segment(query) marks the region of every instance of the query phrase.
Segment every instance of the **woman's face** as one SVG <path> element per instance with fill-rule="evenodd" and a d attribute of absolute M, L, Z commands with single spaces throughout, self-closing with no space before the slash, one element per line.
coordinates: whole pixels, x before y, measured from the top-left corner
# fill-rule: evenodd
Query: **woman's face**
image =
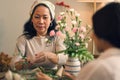
<path fill-rule="evenodd" d="M 42 35 L 42 36 L 46 35 L 48 29 L 51 22 L 51 18 L 50 13 L 48 8 L 44 6 L 38 6 L 33 14 L 32 19 L 33 25 L 37 33 L 37 35 Z"/>

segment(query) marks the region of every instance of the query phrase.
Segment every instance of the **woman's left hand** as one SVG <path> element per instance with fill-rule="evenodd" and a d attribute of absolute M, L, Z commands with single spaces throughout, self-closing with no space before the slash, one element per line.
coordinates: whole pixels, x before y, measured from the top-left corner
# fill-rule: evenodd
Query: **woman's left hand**
<path fill-rule="evenodd" d="M 46 57 L 45 53 L 41 52 L 40 52 L 36 54 L 35 55 L 35 59 L 31 62 L 34 63 L 40 63 L 45 62 L 46 58 Z"/>
<path fill-rule="evenodd" d="M 36 74 L 37 78 L 37 80 L 52 80 L 52 78 L 45 74 L 41 72 L 37 72 Z"/>
<path fill-rule="evenodd" d="M 59 60 L 58 56 L 54 53 L 50 52 L 46 52 L 47 58 L 49 60 L 55 64 L 58 64 L 58 60 Z"/>
<path fill-rule="evenodd" d="M 55 53 L 49 52 L 40 52 L 35 55 L 35 60 L 32 61 L 32 63 L 40 63 L 41 61 L 41 63 L 47 60 L 47 59 L 51 61 L 52 63 L 57 64 L 58 62 L 58 57 Z"/>

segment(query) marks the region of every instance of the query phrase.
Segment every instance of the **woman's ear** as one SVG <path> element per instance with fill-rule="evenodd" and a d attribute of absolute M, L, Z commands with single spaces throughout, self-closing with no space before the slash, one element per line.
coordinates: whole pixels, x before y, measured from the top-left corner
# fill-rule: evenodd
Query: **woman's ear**
<path fill-rule="evenodd" d="M 102 41 L 101 39 L 97 37 L 97 36 L 93 31 L 92 36 L 92 38 L 96 46 L 100 44 L 99 43 L 103 42 Z"/>
<path fill-rule="evenodd" d="M 33 22 L 33 19 L 31 19 L 31 22 Z"/>
<path fill-rule="evenodd" d="M 51 24 L 53 21 L 53 19 L 51 19 Z"/>
<path fill-rule="evenodd" d="M 50 23 L 50 27 L 51 26 L 53 25 L 52 21 L 53 23 L 53 18 Z"/>

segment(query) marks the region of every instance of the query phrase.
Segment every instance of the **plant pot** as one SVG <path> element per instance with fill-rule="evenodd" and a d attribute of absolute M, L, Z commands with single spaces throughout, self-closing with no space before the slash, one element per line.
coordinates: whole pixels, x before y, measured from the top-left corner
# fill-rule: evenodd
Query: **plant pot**
<path fill-rule="evenodd" d="M 81 64 L 78 58 L 73 58 L 69 57 L 66 63 L 65 67 L 65 71 L 70 73 L 71 74 L 75 76 L 77 76 L 81 69 Z"/>

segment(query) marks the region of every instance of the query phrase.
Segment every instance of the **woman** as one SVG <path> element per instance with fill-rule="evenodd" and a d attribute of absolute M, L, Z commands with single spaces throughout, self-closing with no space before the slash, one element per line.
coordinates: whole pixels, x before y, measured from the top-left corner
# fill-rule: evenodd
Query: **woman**
<path fill-rule="evenodd" d="M 56 64 L 62 65 L 65 64 L 67 57 L 66 55 L 62 54 L 55 54 L 55 52 L 66 49 L 65 48 L 65 46 L 63 44 L 63 40 L 60 39 L 60 37 L 56 36 L 51 33 L 52 36 L 49 36 L 50 32 L 52 31 L 54 34 L 53 30 L 55 30 L 56 24 L 57 26 L 55 19 L 55 7 L 51 2 L 47 1 L 42 1 L 40 0 L 35 2 L 31 11 L 30 18 L 26 24 L 24 25 L 24 29 L 23 33 L 18 39 L 16 44 L 16 48 L 14 57 L 11 65 L 15 67 L 18 71 L 19 70 L 26 68 L 34 68 L 38 66 L 41 66 L 45 68 L 49 68 L 48 67 L 52 69 L 56 68 Z M 26 62 L 27 64 L 27 65 L 22 63 Z"/>

